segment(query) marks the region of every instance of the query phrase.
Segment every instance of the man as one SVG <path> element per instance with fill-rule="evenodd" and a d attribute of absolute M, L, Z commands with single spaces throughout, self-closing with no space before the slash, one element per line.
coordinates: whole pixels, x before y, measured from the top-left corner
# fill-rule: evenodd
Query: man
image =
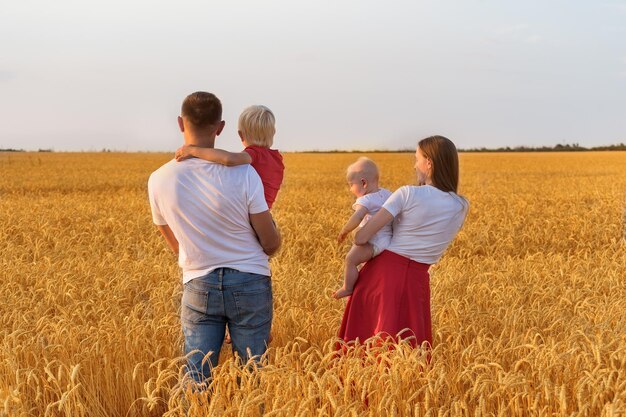
<path fill-rule="evenodd" d="M 198 383 L 210 377 L 210 369 L 217 364 L 227 324 L 230 332 L 234 351 L 245 361 L 263 354 L 269 337 L 272 318 L 272 295 L 268 257 L 279 249 L 281 240 L 265 201 L 262 183 L 256 171 L 249 165 L 230 167 L 193 158 L 180 162 L 170 161 L 151 174 L 148 187 L 153 219 L 169 246 L 178 256 L 183 273 L 184 287 L 181 306 L 181 321 L 185 342 L 185 354 L 200 350 L 189 357 L 188 366 L 191 375 Z M 185 97 L 178 121 L 186 145 L 213 148 L 216 138 L 224 128 L 221 103 L 212 93 L 197 92 Z M 209 361 L 203 360 L 209 353 Z"/>

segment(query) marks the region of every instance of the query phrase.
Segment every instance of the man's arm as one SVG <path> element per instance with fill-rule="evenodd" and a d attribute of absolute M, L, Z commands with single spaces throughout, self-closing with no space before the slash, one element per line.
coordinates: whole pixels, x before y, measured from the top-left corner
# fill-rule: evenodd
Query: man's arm
<path fill-rule="evenodd" d="M 280 247 L 281 243 L 281 236 L 273 220 L 269 210 L 255 214 L 250 214 L 250 222 L 266 255 L 270 256 L 276 253 Z"/>
<path fill-rule="evenodd" d="M 179 253 L 179 243 L 168 225 L 157 225 L 157 227 L 165 239 L 168 245 L 177 256 Z"/>
<path fill-rule="evenodd" d="M 177 161 L 181 161 L 193 157 L 195 157 L 227 166 L 231 166 L 249 164 L 252 162 L 251 156 L 245 151 L 235 153 L 220 149 L 198 147 L 191 145 L 184 145 L 177 150 L 175 156 Z"/>

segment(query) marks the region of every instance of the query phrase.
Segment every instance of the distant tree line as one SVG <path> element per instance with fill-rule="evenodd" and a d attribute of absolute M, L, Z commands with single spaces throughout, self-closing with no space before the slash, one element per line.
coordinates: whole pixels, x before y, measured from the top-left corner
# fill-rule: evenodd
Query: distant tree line
<path fill-rule="evenodd" d="M 534 147 L 526 146 L 490 148 L 481 147 L 481 148 L 458 149 L 459 152 L 472 152 L 476 153 L 481 152 L 565 152 L 588 151 L 626 151 L 626 144 L 622 143 L 611 145 L 591 147 L 585 147 L 581 146 L 577 143 L 572 144 L 558 144 L 554 146 L 548 146 Z M 415 152 L 414 148 L 404 148 L 406 149 L 386 150 L 317 150 L 303 151 L 300 153 L 394 153 Z M 26 152 L 22 149 L 15 149 L 11 148 L 5 149 L 0 148 L 0 152 Z M 40 149 L 36 152 L 54 152 L 54 149 Z M 100 152 L 115 152 L 110 149 L 104 148 Z"/>
<path fill-rule="evenodd" d="M 577 142 L 573 144 L 559 144 L 552 146 L 531 147 L 527 146 L 490 148 L 481 147 L 481 148 L 458 149 L 459 152 L 538 152 L 591 151 L 626 151 L 626 144 L 623 143 L 605 146 L 587 147 L 580 146 Z M 415 148 L 404 148 L 406 149 L 388 150 L 333 150 L 321 151 L 317 150 L 309 151 L 304 151 L 301 153 L 384 153 L 415 152 Z"/>
<path fill-rule="evenodd" d="M 6 149 L 0 148 L 0 152 L 26 152 L 26 151 L 22 149 L 4 148 Z M 37 153 L 38 152 L 54 152 L 53 149 L 38 149 Z"/>
<path fill-rule="evenodd" d="M 590 147 L 585 147 L 581 146 L 577 143 L 572 144 L 558 144 L 554 146 L 528 147 L 528 146 L 489 148 L 481 148 L 459 149 L 460 152 L 560 152 L 593 151 L 622 151 L 626 150 L 626 144 L 622 143 L 618 144 L 604 146 Z"/>

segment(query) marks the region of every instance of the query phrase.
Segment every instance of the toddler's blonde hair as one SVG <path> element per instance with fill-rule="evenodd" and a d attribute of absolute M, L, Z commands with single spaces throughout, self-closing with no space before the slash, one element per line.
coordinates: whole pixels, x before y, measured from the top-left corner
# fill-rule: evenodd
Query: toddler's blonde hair
<path fill-rule="evenodd" d="M 271 110 L 265 106 L 261 105 L 253 105 L 244 109 L 239 118 L 238 125 L 238 129 L 246 140 L 249 145 L 254 145 L 268 148 L 272 146 L 275 132 L 275 117 Z"/>

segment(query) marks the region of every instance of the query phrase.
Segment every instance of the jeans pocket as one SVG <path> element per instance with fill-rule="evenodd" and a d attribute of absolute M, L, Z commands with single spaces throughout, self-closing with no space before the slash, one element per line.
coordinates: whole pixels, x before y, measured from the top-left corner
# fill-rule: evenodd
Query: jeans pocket
<path fill-rule="evenodd" d="M 181 320 L 193 323 L 202 322 L 206 317 L 207 306 L 208 298 L 208 292 L 198 290 L 187 284 L 184 287 L 181 303 Z"/>
<path fill-rule="evenodd" d="M 243 291 L 235 291 L 233 294 L 237 312 L 237 325 L 242 327 L 253 328 L 261 326 L 272 320 L 272 292 L 271 285 L 268 279 L 268 285 L 260 289 L 252 289 Z"/>

